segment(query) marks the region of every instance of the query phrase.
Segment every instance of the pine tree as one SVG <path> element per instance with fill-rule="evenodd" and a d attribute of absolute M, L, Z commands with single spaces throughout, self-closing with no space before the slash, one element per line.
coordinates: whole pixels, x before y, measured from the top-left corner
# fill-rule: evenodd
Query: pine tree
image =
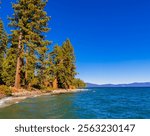
<path fill-rule="evenodd" d="M 10 26 L 14 28 L 11 35 L 19 39 L 13 43 L 12 44 L 17 46 L 17 63 L 16 68 L 15 87 L 19 88 L 21 84 L 21 77 L 22 73 L 24 74 L 25 82 L 26 86 L 27 84 L 28 86 L 33 79 L 34 78 L 35 66 L 38 56 L 40 56 L 46 49 L 49 44 L 49 41 L 45 40 L 43 33 L 48 31 L 47 22 L 49 21 L 49 17 L 48 17 L 46 12 L 44 11 L 47 1 L 43 0 L 18 0 L 17 4 L 13 4 L 14 13 L 12 18 L 8 18 L 11 20 Z"/>
<path fill-rule="evenodd" d="M 64 75 L 65 75 L 63 81 L 64 79 L 64 86 L 65 88 L 69 88 L 71 89 L 73 85 L 73 81 L 75 77 L 76 73 L 77 75 L 76 71 L 75 60 L 74 50 L 72 45 L 69 39 L 67 39 L 66 42 L 65 41 L 62 47 L 64 59 L 63 62 L 63 64 L 65 68 Z"/>
<path fill-rule="evenodd" d="M 56 45 L 55 45 L 53 50 L 49 55 L 49 67 L 47 68 L 48 74 L 51 80 L 50 82 L 51 82 L 53 88 L 56 89 L 58 88 L 58 84 L 59 72 L 60 74 L 63 69 L 63 55 L 62 48 L 60 46 Z"/>
<path fill-rule="evenodd" d="M 58 46 L 58 45 L 54 47 L 54 51 L 51 54 L 51 58 L 52 62 L 51 67 L 51 74 L 53 81 L 53 88 L 58 88 L 56 87 L 63 88 L 67 88 L 65 89 L 72 88 L 73 84 L 74 84 L 74 80 L 76 73 L 75 60 L 74 51 L 72 46 L 70 40 L 66 40 L 63 44 L 62 47 Z"/>
<path fill-rule="evenodd" d="M 3 67 L 2 78 L 4 82 L 7 86 L 14 86 L 15 80 L 16 66 L 16 62 L 17 58 L 16 51 L 17 50 L 13 45 L 8 49 L 7 50 L 6 57 L 4 59 L 2 69 Z"/>
<path fill-rule="evenodd" d="M 41 53 L 39 56 L 37 66 L 37 73 L 40 87 L 43 88 L 47 87 L 48 86 L 48 82 L 47 84 L 48 81 L 47 74 L 47 64 L 48 66 L 47 57 L 48 57 L 46 52 L 48 51 L 46 50 L 42 52 Z"/>
<path fill-rule="evenodd" d="M 3 68 L 2 78 L 6 85 L 9 86 L 14 86 L 15 80 L 16 67 L 17 61 L 17 45 L 16 47 L 18 39 L 15 35 L 11 35 L 13 36 L 9 37 L 9 41 L 11 41 L 10 47 L 8 49 L 7 47 L 6 53 L 6 57 L 4 59 L 2 68 Z"/>
<path fill-rule="evenodd" d="M 2 69 L 4 58 L 5 58 L 7 45 L 8 40 L 6 32 L 5 33 L 4 28 L 2 20 L 0 18 L 0 84 L 2 84 L 3 83 L 2 78 L 3 67 Z"/>

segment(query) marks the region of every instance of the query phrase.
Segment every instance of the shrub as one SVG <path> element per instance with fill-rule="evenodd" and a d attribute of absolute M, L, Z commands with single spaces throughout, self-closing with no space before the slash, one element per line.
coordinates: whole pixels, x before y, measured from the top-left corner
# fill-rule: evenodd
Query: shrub
<path fill-rule="evenodd" d="M 74 80 L 74 86 L 77 88 L 85 88 L 86 86 L 87 85 L 83 82 L 85 81 L 80 80 L 82 79 L 77 78 L 75 79 Z"/>
<path fill-rule="evenodd" d="M 12 94 L 12 92 L 10 88 L 5 85 L 0 85 L 0 94 L 5 94 L 3 95 L 11 96 Z"/>

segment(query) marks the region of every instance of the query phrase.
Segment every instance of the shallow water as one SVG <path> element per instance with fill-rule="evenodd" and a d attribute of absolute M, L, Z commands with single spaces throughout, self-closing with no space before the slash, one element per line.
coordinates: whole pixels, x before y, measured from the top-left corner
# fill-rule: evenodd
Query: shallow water
<path fill-rule="evenodd" d="M 146 119 L 150 119 L 150 88 L 90 88 L 88 89 L 90 90 L 71 94 L 65 94 L 52 96 L 50 95 L 46 96 L 42 96 L 33 98 L 29 98 L 13 105 L 4 108 L 0 108 L 0 118 L 8 118 L 31 119 L 37 119 L 35 118 L 42 119 L 78 119 L 93 119 L 91 118 L 97 119 L 95 118 L 103 119 L 107 118 L 112 119 L 119 118 L 117 119 L 122 119 L 126 118 L 131 119 L 137 119 L 135 118 L 141 119 L 145 118 Z"/>

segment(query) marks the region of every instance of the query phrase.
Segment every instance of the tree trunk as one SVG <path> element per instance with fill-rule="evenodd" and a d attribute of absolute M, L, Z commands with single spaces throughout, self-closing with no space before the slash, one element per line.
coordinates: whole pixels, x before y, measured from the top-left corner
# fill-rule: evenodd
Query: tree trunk
<path fill-rule="evenodd" d="M 27 87 L 28 90 L 31 90 L 31 83 L 29 83 Z"/>
<path fill-rule="evenodd" d="M 53 82 L 53 89 L 58 89 L 58 82 L 56 77 Z"/>
<path fill-rule="evenodd" d="M 28 79 L 27 81 L 28 75 L 27 71 L 28 67 L 28 60 L 26 56 L 26 64 L 24 65 L 26 65 L 25 74 L 25 86 L 28 86 Z M 26 55 L 28 54 L 28 49 L 26 52 Z"/>
<path fill-rule="evenodd" d="M 21 58 L 20 57 L 21 47 L 22 33 L 20 33 L 19 37 L 18 48 L 17 61 L 16 71 L 15 82 L 15 88 L 18 89 L 20 88 L 20 84 L 21 78 L 20 80 L 21 76 L 21 72 L 20 74 L 21 70 Z"/>

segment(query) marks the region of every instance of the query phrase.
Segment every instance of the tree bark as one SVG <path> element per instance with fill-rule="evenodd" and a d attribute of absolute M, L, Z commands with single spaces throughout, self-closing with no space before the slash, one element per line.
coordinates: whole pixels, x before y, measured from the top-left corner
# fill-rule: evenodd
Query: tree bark
<path fill-rule="evenodd" d="M 56 77 L 53 82 L 53 89 L 58 89 L 58 82 Z"/>
<path fill-rule="evenodd" d="M 28 79 L 28 72 L 27 74 L 28 66 L 28 61 L 27 57 L 28 53 L 28 48 L 26 51 L 26 62 L 25 66 L 26 64 L 25 75 L 25 86 L 28 86 L 27 77 Z"/>
<path fill-rule="evenodd" d="M 18 46 L 18 50 L 17 61 L 16 70 L 15 83 L 15 88 L 18 89 L 20 88 L 21 74 L 21 58 L 20 57 L 21 47 L 22 33 L 20 32 Z"/>

